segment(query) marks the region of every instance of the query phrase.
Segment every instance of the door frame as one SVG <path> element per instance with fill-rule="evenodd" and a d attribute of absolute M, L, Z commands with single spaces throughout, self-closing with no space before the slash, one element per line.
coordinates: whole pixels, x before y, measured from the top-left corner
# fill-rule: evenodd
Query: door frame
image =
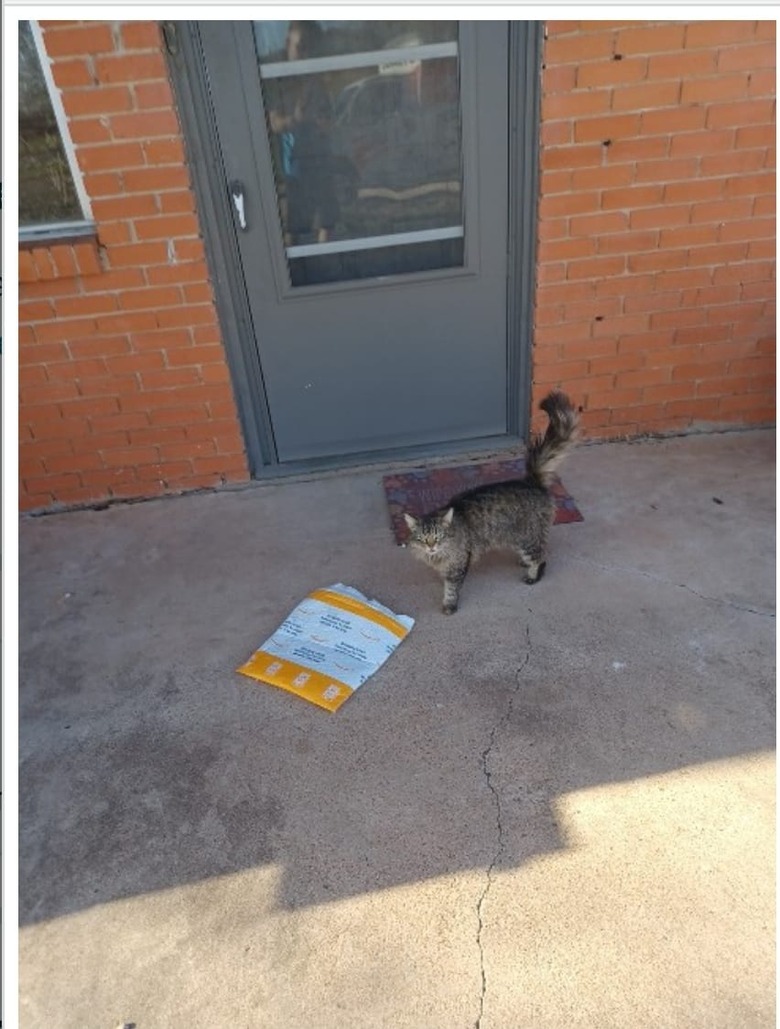
<path fill-rule="evenodd" d="M 443 455 L 447 453 L 489 451 L 511 448 L 528 439 L 530 417 L 532 322 L 535 283 L 540 109 L 540 82 L 543 22 L 509 22 L 507 256 L 507 434 L 471 441 L 398 448 L 376 452 L 281 463 L 276 456 L 271 418 L 240 259 L 233 214 L 209 90 L 198 23 L 194 21 L 162 22 L 170 75 L 179 114 L 224 343 L 252 478 L 280 477 L 313 470 Z"/>

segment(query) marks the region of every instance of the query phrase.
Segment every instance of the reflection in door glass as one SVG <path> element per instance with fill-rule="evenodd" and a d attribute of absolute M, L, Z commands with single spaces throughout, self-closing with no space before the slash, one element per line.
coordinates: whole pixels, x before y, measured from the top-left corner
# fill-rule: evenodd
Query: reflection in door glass
<path fill-rule="evenodd" d="M 306 285 L 461 266 L 464 254 L 457 23 L 433 22 L 254 22 L 255 34 L 284 243 L 292 285 Z"/>
<path fill-rule="evenodd" d="M 332 21 L 306 22 L 266 21 L 253 23 L 258 59 L 264 63 L 290 60 L 288 38 L 291 27 L 293 33 L 316 35 L 317 39 L 312 41 L 316 48 L 316 53 L 312 52 L 312 44 L 308 48 L 307 57 L 318 57 L 359 53 L 444 42 L 455 42 L 457 38 L 457 21 L 367 21 Z M 297 54 L 300 60 L 304 54 Z"/>

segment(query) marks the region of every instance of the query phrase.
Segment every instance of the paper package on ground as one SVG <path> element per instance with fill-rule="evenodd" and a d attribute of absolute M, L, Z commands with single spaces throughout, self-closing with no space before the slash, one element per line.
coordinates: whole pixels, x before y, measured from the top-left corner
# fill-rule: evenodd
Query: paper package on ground
<path fill-rule="evenodd" d="M 412 617 L 396 614 L 375 600 L 370 600 L 353 587 L 336 584 L 327 588 L 315 590 L 296 607 L 272 636 L 237 671 L 254 679 L 279 687 L 332 712 L 337 710 L 388 658 L 414 626 Z"/>

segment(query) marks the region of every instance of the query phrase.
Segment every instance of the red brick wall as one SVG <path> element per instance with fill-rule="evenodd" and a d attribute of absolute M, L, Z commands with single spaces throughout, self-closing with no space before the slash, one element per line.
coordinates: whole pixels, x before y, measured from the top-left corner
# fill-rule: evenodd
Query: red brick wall
<path fill-rule="evenodd" d="M 585 407 L 584 426 L 593 438 L 774 421 L 775 235 L 774 208 L 774 22 L 706 22 L 691 23 L 549 22 L 544 54 L 538 268 L 533 361 L 534 409 L 549 386 L 562 385 Z M 145 496 L 248 479 L 248 470 L 158 28 L 153 22 L 41 23 L 97 226 L 96 241 L 20 251 L 20 498 L 24 510 L 117 497 Z"/>
<path fill-rule="evenodd" d="M 775 311 L 775 22 L 576 22 L 548 22 L 544 52 L 537 300 L 533 362 L 534 408 L 550 385 L 564 386 L 585 409 L 584 424 L 590 437 L 613 437 L 775 421 Z"/>
<path fill-rule="evenodd" d="M 185 161 L 182 139 L 163 57 L 159 30 L 154 23 L 41 22 L 44 39 L 97 225 L 96 241 L 20 250 L 19 376 L 20 380 L 20 505 L 24 510 L 117 497 L 145 496 L 248 479 L 248 470 Z"/>

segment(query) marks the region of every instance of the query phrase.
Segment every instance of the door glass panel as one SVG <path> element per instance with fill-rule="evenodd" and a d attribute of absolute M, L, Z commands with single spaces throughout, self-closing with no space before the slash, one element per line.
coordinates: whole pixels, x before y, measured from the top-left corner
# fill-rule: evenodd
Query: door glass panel
<path fill-rule="evenodd" d="M 254 32 L 258 57 L 263 63 L 280 62 L 296 59 L 383 51 L 401 46 L 406 47 L 445 42 L 455 42 L 457 38 L 457 21 L 327 21 L 309 22 L 263 21 L 254 23 Z M 291 32 L 298 35 L 298 44 L 303 43 L 302 52 L 291 54 L 288 39 Z"/>
<path fill-rule="evenodd" d="M 457 267 L 463 264 L 464 242 L 457 22 L 254 22 L 255 37 L 283 238 L 291 283 L 298 286 Z"/>

